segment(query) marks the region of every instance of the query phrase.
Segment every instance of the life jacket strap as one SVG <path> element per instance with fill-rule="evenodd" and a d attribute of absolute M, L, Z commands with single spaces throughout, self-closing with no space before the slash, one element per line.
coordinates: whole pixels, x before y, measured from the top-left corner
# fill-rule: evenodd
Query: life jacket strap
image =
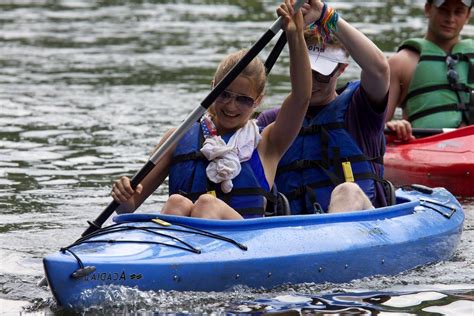
<path fill-rule="evenodd" d="M 408 119 L 411 122 L 426 116 L 441 112 L 452 111 L 465 111 L 467 110 L 464 104 L 448 104 L 441 106 L 421 111 L 409 116 Z M 471 105 L 468 105 L 470 111 L 472 107 Z M 471 102 L 469 103 L 472 103 L 472 94 L 474 93 L 471 93 Z"/>
<path fill-rule="evenodd" d="M 315 182 L 310 184 L 301 186 L 285 195 L 289 200 L 293 200 L 302 198 L 306 196 L 309 192 L 313 192 L 315 189 L 320 188 L 327 187 L 332 185 L 335 186 L 333 182 L 329 179 L 321 181 Z M 385 180 L 380 177 L 376 174 L 371 172 L 365 173 L 358 173 L 353 175 L 356 180 L 368 180 L 368 179 L 383 183 Z"/>
<path fill-rule="evenodd" d="M 334 129 L 344 129 L 345 127 L 344 123 L 339 122 L 337 123 L 331 123 L 319 125 L 312 125 L 305 127 L 300 128 L 299 136 L 303 136 L 317 134 L 321 133 L 323 129 L 327 130 Z"/>
<path fill-rule="evenodd" d="M 278 174 L 291 171 L 301 171 L 306 169 L 317 168 L 321 168 L 322 164 L 321 165 L 321 160 L 298 160 L 284 166 L 278 168 L 277 173 Z M 352 163 L 355 163 L 367 161 L 376 163 L 383 164 L 383 157 L 379 156 L 370 158 L 365 155 L 354 155 L 356 156 L 344 157 L 340 158 L 339 161 L 348 161 Z M 331 165 L 334 165 L 334 160 L 330 159 L 329 161 Z"/>
<path fill-rule="evenodd" d="M 174 156 L 171 162 L 171 166 L 172 165 L 184 162 L 191 160 L 201 160 L 208 161 L 206 157 L 204 156 L 200 150 L 196 150 L 196 151 L 184 154 Z M 198 137 L 199 148 L 203 147 L 204 140 L 205 140 L 203 132 L 201 128 L 199 128 L 199 133 L 197 137 Z"/>
<path fill-rule="evenodd" d="M 474 58 L 474 53 L 456 53 L 449 55 L 445 56 L 433 55 L 424 55 L 419 58 L 419 62 L 426 61 L 437 61 L 445 63 L 447 58 L 450 57 L 456 60 L 461 61 L 470 62 L 470 59 Z"/>
<path fill-rule="evenodd" d="M 407 94 L 407 95 L 404 100 L 403 104 L 407 105 L 406 104 L 407 100 L 418 95 L 419 95 L 430 92 L 440 90 L 451 90 L 457 92 L 470 92 L 470 88 L 467 85 L 463 84 L 440 84 L 438 85 L 434 85 L 417 89 L 414 90 Z"/>
<path fill-rule="evenodd" d="M 225 202 L 230 205 L 230 201 L 233 196 L 255 196 L 260 195 L 266 198 L 268 203 L 277 203 L 276 196 L 262 188 L 234 188 L 231 192 L 227 193 L 223 193 L 217 185 L 214 185 L 213 187 L 217 197 Z M 242 215 L 259 215 L 264 214 L 264 208 L 236 208 L 234 209 Z M 205 192 L 192 192 L 194 193 L 183 192 L 182 196 L 183 195 L 189 198 L 190 200 L 195 201 L 203 194 L 210 192 L 208 191 Z"/>
<path fill-rule="evenodd" d="M 180 163 L 191 160 L 207 160 L 205 156 L 199 151 L 189 153 L 175 156 L 172 158 L 171 165 L 172 165 Z"/>

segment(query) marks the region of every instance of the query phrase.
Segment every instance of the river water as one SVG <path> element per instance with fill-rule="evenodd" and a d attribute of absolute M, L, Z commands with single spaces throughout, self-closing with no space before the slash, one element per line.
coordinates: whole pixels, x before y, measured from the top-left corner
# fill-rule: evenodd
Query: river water
<path fill-rule="evenodd" d="M 168 128 L 175 126 L 207 95 L 214 69 L 225 54 L 252 45 L 275 20 L 276 1 L 234 0 L 219 1 L 197 0 L 190 1 L 140 0 L 0 0 L 0 11 L 0 192 L 0 314 L 64 314 L 56 305 L 48 289 L 35 286 L 43 275 L 41 257 L 73 242 L 86 227 L 86 221 L 95 218 L 110 201 L 109 193 L 112 181 L 122 174 L 133 175 L 146 161 L 150 151 Z M 459 249 L 451 260 L 410 271 L 394 277 L 374 277 L 343 284 L 301 284 L 265 291 L 240 288 L 224 293 L 143 292 L 119 288 L 115 293 L 120 300 L 104 302 L 104 306 L 83 312 L 89 314 L 138 312 L 143 313 L 262 313 L 266 312 L 313 313 L 323 310 L 328 312 L 433 313 L 460 315 L 473 313 L 474 280 L 474 200 L 463 199 L 466 216 L 465 228 Z M 349 21 L 366 34 L 389 56 L 401 40 L 410 36 L 422 36 L 425 27 L 422 12 L 423 1 L 334 1 L 333 6 Z M 284 52 L 271 73 L 265 107 L 279 104 L 289 88 L 287 52 Z M 158 210 L 166 197 L 166 186 L 162 186 L 141 208 L 142 212 Z M 353 63 L 341 81 L 356 78 L 359 70 Z M 474 25 L 468 25 L 463 33 L 474 37 Z M 264 59 L 270 49 L 265 49 L 261 55 Z"/>

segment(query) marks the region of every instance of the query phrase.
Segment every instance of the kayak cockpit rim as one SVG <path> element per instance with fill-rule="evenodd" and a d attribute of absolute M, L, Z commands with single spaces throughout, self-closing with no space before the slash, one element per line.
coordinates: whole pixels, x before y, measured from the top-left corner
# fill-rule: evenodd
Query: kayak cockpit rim
<path fill-rule="evenodd" d="M 282 226 L 301 226 L 345 222 L 357 222 L 379 220 L 398 217 L 412 214 L 416 206 L 420 206 L 420 201 L 407 198 L 402 198 L 398 197 L 398 203 L 394 205 L 375 209 L 342 213 L 301 215 L 295 215 L 277 216 L 239 220 L 213 220 L 187 217 L 164 215 L 157 213 L 146 213 L 124 214 L 113 217 L 114 223 L 120 223 L 148 221 L 158 218 L 166 222 L 173 224 L 191 225 L 197 228 L 207 229 L 210 228 L 217 228 L 227 230 L 241 229 L 270 228 Z"/>

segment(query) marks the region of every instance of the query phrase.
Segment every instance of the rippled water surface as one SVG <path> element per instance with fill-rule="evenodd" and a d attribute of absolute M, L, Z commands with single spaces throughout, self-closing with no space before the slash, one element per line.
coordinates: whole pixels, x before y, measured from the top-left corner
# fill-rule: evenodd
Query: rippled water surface
<path fill-rule="evenodd" d="M 112 181 L 122 174 L 133 175 L 146 161 L 150 151 L 167 129 L 177 125 L 207 95 L 214 69 L 224 55 L 237 49 L 250 47 L 274 20 L 278 1 L 209 1 L 203 0 L 183 1 L 1 0 L 0 6 L 0 205 L 0 314 L 37 313 L 60 313 L 49 291 L 35 285 L 43 276 L 41 260 L 45 254 L 53 252 L 75 240 L 85 228 L 85 222 L 96 217 L 110 201 L 109 193 Z M 265 291 L 238 288 L 226 293 L 143 292 L 122 288 L 112 289 L 114 302 L 105 300 L 104 306 L 93 309 L 89 313 L 136 311 L 257 313 L 286 311 L 315 313 L 321 310 L 354 312 L 375 311 L 417 313 L 473 314 L 474 257 L 473 250 L 474 200 L 464 199 L 463 203 L 466 213 L 465 229 L 459 249 L 451 260 L 392 277 L 369 278 L 346 284 L 305 284 Z M 389 57 L 401 39 L 423 34 L 422 1 L 392 1 L 333 1 L 334 5 L 344 17 L 368 35 Z M 287 76 L 288 57 L 285 51 L 272 72 L 264 107 L 279 104 L 289 88 Z M 141 211 L 157 210 L 166 197 L 164 185 L 142 206 Z M 342 80 L 354 79 L 358 73 L 357 65 L 351 65 Z M 474 25 L 467 25 L 464 35 L 474 37 Z M 269 53 L 267 48 L 260 54 L 263 58 Z"/>

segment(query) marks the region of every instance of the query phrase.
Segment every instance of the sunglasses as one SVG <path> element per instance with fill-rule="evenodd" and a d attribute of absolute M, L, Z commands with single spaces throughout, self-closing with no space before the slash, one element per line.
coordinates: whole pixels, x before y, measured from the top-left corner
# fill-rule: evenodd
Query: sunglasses
<path fill-rule="evenodd" d="M 467 105 L 474 101 L 474 93 L 471 92 L 471 96 L 467 96 L 467 99 L 458 92 L 463 91 L 463 87 L 459 83 L 459 75 L 454 67 L 458 63 L 460 59 L 460 55 L 449 55 L 446 57 L 447 71 L 447 78 L 451 89 L 455 91 L 458 101 L 457 107 L 461 110 L 466 110 Z"/>
<path fill-rule="evenodd" d="M 459 60 L 457 56 L 452 56 L 448 55 L 446 59 L 447 68 L 447 77 L 448 81 L 451 86 L 455 85 L 458 83 L 459 77 L 458 73 L 454 68 L 454 67 L 458 62 Z"/>
<path fill-rule="evenodd" d="M 335 74 L 339 68 L 339 63 L 332 72 L 328 75 L 324 75 L 316 71 L 312 70 L 312 74 L 313 80 L 318 82 L 325 83 L 329 83 L 331 79 Z"/>
<path fill-rule="evenodd" d="M 224 90 L 224 91 L 220 93 L 216 100 L 216 102 L 218 102 L 222 104 L 226 104 L 230 102 L 230 101 L 234 99 L 237 105 L 246 108 L 250 108 L 254 106 L 255 105 L 255 101 L 252 97 L 244 95 L 237 94 L 227 90 Z"/>

